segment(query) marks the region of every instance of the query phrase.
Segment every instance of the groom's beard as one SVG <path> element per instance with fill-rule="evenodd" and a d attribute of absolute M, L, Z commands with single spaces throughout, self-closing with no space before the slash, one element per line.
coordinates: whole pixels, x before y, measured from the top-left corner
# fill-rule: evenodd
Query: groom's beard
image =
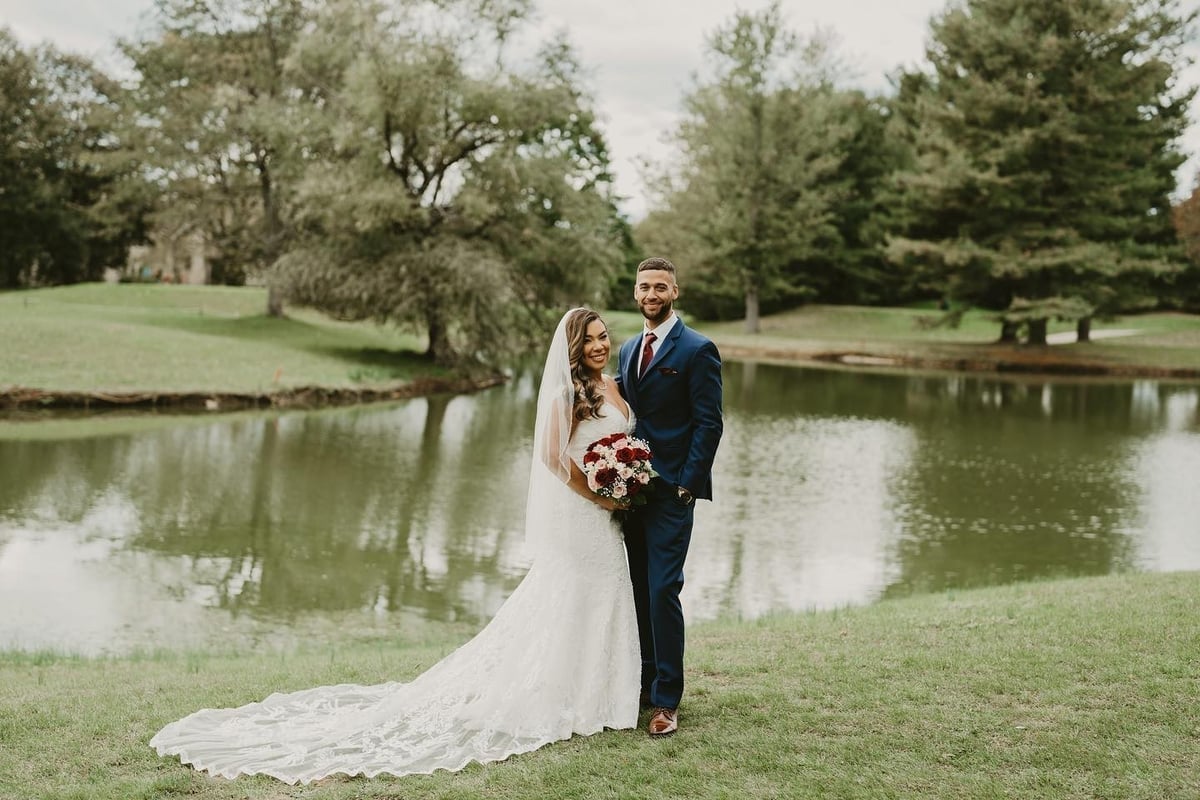
<path fill-rule="evenodd" d="M 673 307 L 673 302 L 665 302 L 660 305 L 657 313 L 653 314 L 649 312 L 644 304 L 639 304 L 639 307 L 645 319 L 657 325 L 666 319 L 671 312 Z"/>

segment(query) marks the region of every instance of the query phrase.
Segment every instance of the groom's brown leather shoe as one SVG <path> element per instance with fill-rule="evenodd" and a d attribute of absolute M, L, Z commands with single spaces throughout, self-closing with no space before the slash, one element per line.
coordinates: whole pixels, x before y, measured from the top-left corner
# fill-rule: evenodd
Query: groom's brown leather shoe
<path fill-rule="evenodd" d="M 677 709 L 670 709 L 662 707 L 655 707 L 652 712 L 649 724 L 648 731 L 651 736 L 665 736 L 674 733 L 678 728 L 678 720 Z"/>

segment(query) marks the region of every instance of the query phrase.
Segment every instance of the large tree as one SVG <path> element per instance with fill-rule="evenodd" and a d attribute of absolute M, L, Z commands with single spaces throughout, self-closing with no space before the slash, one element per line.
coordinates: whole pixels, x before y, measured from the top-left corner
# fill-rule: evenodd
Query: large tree
<path fill-rule="evenodd" d="M 281 119 L 294 139 L 293 157 L 305 168 L 297 193 L 298 240 L 278 264 L 293 297 L 347 318 L 370 318 L 414 326 L 428 336 L 428 355 L 441 363 L 498 353 L 542 322 L 540 310 L 566 301 L 597 300 L 621 257 L 609 190 L 608 158 L 575 58 L 563 41 L 552 41 L 535 51 L 507 46 L 524 29 L 529 9 L 521 0 L 403 0 L 386 4 L 372 0 L 341 0 L 330 3 L 292 53 L 289 72 L 293 85 L 308 88 Z"/>
<path fill-rule="evenodd" d="M 132 62 L 137 76 L 130 90 L 129 134 L 140 144 L 146 171 L 161 189 L 156 221 L 158 235 L 167 237 L 196 228 L 217 247 L 215 280 L 240 284 L 249 274 L 261 277 L 286 247 L 289 218 L 288 174 L 281 154 L 290 139 L 278 123 L 291 88 L 284 82 L 284 61 L 309 16 L 303 0 L 156 0 L 147 31 L 134 40 L 121 42 L 121 50 Z M 275 315 L 282 313 L 282 298 L 277 286 L 270 284 L 268 311 Z"/>
<path fill-rule="evenodd" d="M 105 267 L 124 263 L 126 247 L 141 236 L 145 198 L 129 188 L 127 163 L 117 157 L 122 145 L 111 129 L 120 92 L 116 83 L 86 60 L 45 47 L 25 50 L 6 29 L 0 29 L 0 288 L 69 283 L 99 279 Z"/>
<path fill-rule="evenodd" d="M 909 299 L 904 277 L 887 260 L 882 250 L 894 213 L 895 198 L 890 179 L 903 165 L 907 150 L 894 131 L 889 101 L 854 90 L 841 90 L 836 95 L 835 118 L 846 135 L 839 143 L 841 163 L 828 182 L 838 199 L 832 210 L 837 236 L 793 267 L 816 292 L 816 299 L 821 302 L 848 304 L 897 304 Z"/>
<path fill-rule="evenodd" d="M 832 82 L 835 69 L 826 36 L 803 40 L 786 28 L 778 1 L 759 12 L 738 12 L 708 37 L 705 49 L 710 71 L 684 98 L 684 118 L 674 135 L 680 154 L 651 178 L 658 197 L 651 218 L 639 229 L 647 248 L 686 255 L 696 272 L 687 284 L 699 293 L 739 297 L 743 303 L 746 331 L 758 332 L 761 303 L 803 299 L 817 293 L 815 277 L 801 266 L 820 262 L 816 255 L 841 242 L 835 219 L 836 202 L 844 195 L 835 177 L 844 155 L 839 145 L 851 135 Z"/>
<path fill-rule="evenodd" d="M 1017 325 L 1028 325 L 1030 341 L 1043 343 L 1049 317 L 1080 320 L 1082 333 L 1092 315 L 1153 303 L 1154 277 L 1178 268 L 1171 259 L 1170 194 L 1174 187 L 1174 170 L 1184 161 L 1175 144 L 1184 128 L 1192 91 L 1178 87 L 1178 75 L 1194 15 L 1182 12 L 1177 0 L 966 0 L 954 3 L 932 22 L 928 69 L 900 76 L 900 109 L 911 122 L 917 167 L 904 177 L 908 227 L 888 248 L 892 260 L 921 272 L 926 283 L 961 301 L 1003 311 L 1003 338 L 1014 338 Z"/>

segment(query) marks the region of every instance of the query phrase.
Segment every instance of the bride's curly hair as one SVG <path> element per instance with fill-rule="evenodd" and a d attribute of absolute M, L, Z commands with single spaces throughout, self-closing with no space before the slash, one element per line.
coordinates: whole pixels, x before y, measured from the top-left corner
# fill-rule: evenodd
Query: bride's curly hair
<path fill-rule="evenodd" d="M 599 412 L 604 399 L 601 379 L 594 378 L 583 365 L 583 353 L 587 327 L 594 321 L 603 321 L 596 311 L 586 308 L 580 308 L 572 312 L 566 321 L 565 331 L 567 338 L 571 378 L 572 378 L 574 403 L 573 408 L 573 420 L 580 421 L 590 417 L 599 419 Z"/>

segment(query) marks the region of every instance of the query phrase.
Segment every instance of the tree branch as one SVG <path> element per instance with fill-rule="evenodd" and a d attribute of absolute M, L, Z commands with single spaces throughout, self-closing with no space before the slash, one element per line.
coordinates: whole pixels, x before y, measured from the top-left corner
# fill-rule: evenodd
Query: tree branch
<path fill-rule="evenodd" d="M 407 180 L 407 176 L 397 162 L 392 149 L 392 134 L 391 116 L 390 112 L 385 111 L 384 115 L 383 136 L 385 147 L 388 157 L 389 166 L 393 172 L 401 176 Z M 402 138 L 402 149 L 403 147 L 403 136 Z"/>

